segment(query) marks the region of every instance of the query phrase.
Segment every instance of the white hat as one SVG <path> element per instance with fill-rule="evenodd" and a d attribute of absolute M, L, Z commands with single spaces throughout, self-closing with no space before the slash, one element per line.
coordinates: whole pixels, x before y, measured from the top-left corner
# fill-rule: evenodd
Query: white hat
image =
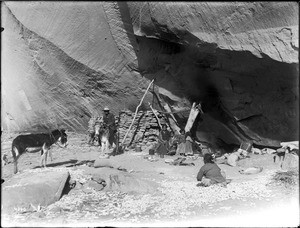
<path fill-rule="evenodd" d="M 102 110 L 106 111 L 109 111 L 109 108 L 107 106 Z"/>

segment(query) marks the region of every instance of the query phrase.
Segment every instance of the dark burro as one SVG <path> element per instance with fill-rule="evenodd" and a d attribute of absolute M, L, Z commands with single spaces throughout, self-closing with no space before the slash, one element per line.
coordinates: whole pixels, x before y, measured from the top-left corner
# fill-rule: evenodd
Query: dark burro
<path fill-rule="evenodd" d="M 34 151 L 41 151 L 41 167 L 43 164 L 45 168 L 46 165 L 48 153 L 52 161 L 52 156 L 51 151 L 49 151 L 51 145 L 58 142 L 62 144 L 63 148 L 67 146 L 67 134 L 66 134 L 64 129 L 59 130 L 57 129 L 48 134 L 45 133 L 37 134 L 20 135 L 15 138 L 12 143 L 12 153 L 14 164 L 14 173 L 18 172 L 17 162 L 21 155 L 27 152 L 29 148 L 36 148 L 38 149 Z"/>

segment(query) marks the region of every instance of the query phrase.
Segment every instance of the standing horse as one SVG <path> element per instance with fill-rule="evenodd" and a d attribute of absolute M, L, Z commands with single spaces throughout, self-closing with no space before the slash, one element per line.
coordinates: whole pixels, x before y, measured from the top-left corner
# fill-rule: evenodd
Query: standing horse
<path fill-rule="evenodd" d="M 26 153 L 27 152 L 36 152 L 41 151 L 41 166 L 47 167 L 46 166 L 48 153 L 52 162 L 52 153 L 50 150 L 51 145 L 55 144 L 59 145 L 58 142 L 64 147 L 68 146 L 67 145 L 67 134 L 66 134 L 64 129 L 58 130 L 60 129 L 57 129 L 49 133 L 30 134 L 24 135 L 20 135 L 15 138 L 12 143 L 12 153 L 14 164 L 14 173 L 16 174 L 18 171 L 18 160 L 21 155 Z M 35 148 L 35 150 L 31 151 L 28 150 L 31 148 Z"/>
<path fill-rule="evenodd" d="M 101 152 L 102 154 L 107 151 L 108 151 L 109 147 L 109 140 L 110 134 L 109 127 L 103 122 L 101 122 L 98 133 L 95 133 L 99 140 L 99 145 L 101 142 Z"/>
<path fill-rule="evenodd" d="M 110 141 L 109 143 L 110 135 L 110 131 L 109 126 L 108 126 L 104 123 L 102 119 L 99 119 L 95 124 L 92 131 L 90 133 L 90 138 L 88 143 L 92 145 L 94 145 L 93 144 L 95 140 L 97 141 L 99 146 L 101 146 L 101 149 L 102 153 L 103 153 L 109 149 Z"/>
<path fill-rule="evenodd" d="M 96 122 L 91 132 L 90 131 L 89 140 L 88 144 L 93 145 L 95 140 L 99 143 L 97 144 L 101 146 L 100 133 L 100 129 L 102 125 L 102 122 Z"/>

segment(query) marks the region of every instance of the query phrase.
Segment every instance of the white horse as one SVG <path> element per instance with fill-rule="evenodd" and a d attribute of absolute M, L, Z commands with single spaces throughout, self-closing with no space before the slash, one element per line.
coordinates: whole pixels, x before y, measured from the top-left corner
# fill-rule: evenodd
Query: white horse
<path fill-rule="evenodd" d="M 98 123 L 95 127 L 95 136 L 98 140 L 99 138 L 99 144 L 101 144 L 101 152 L 102 154 L 108 151 L 109 147 L 109 128 L 102 120 L 99 125 Z"/>

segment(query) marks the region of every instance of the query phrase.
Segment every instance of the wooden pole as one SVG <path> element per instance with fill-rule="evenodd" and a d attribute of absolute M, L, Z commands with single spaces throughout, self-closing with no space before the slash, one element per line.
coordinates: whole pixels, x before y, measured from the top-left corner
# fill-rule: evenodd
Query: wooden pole
<path fill-rule="evenodd" d="M 144 99 L 150 87 L 154 81 L 154 79 L 153 79 L 148 86 L 139 104 L 136 109 L 134 117 L 131 124 L 124 137 L 121 144 L 123 145 L 126 139 L 129 132 L 130 131 L 135 119 L 138 112 L 139 107 L 141 106 Z"/>
<path fill-rule="evenodd" d="M 165 103 L 164 107 L 167 112 L 169 112 L 170 115 L 176 124 L 177 125 L 178 125 L 177 121 L 174 115 L 173 114 L 171 109 L 168 103 Z"/>
<path fill-rule="evenodd" d="M 177 133 L 180 133 L 180 126 L 179 128 L 178 123 L 175 117 L 172 112 L 172 111 L 169 105 L 167 104 L 169 103 L 165 103 L 165 105 L 163 106 L 166 111 L 169 112 L 170 117 L 168 118 L 169 120 L 169 122 L 173 129 L 177 131 Z"/>
<path fill-rule="evenodd" d="M 179 134 L 180 132 L 180 128 L 174 115 L 173 114 L 171 109 L 169 105 L 164 101 L 160 97 L 160 96 L 153 91 L 152 92 L 153 96 L 157 99 L 158 104 L 162 110 L 166 110 L 164 111 L 159 111 L 162 113 L 167 114 L 168 124 L 169 122 L 170 127 L 172 130 L 173 132 L 174 130 L 177 131 Z"/>
<path fill-rule="evenodd" d="M 189 117 L 187 123 L 185 127 L 185 132 L 186 132 L 190 131 L 199 112 L 202 114 L 203 114 L 202 107 L 201 109 L 201 104 L 200 102 L 197 106 L 195 102 L 194 102 L 190 111 Z"/>
<path fill-rule="evenodd" d="M 157 120 L 160 127 L 161 130 L 162 128 L 162 127 L 158 117 L 155 112 L 155 111 L 152 106 L 150 102 L 148 103 L 151 109 Z"/>

